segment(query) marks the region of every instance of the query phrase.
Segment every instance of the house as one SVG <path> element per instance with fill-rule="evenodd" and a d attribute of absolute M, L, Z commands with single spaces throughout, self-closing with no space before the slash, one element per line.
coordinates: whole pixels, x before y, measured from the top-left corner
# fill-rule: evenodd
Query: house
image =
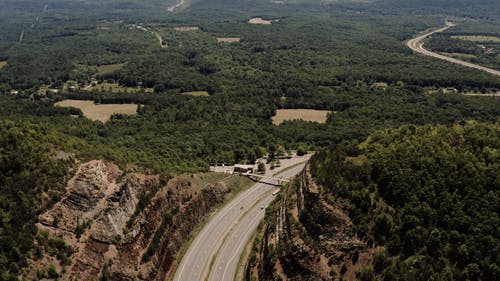
<path fill-rule="evenodd" d="M 246 165 L 236 164 L 234 167 L 233 172 L 236 173 L 254 173 L 255 167 L 254 165 Z"/>

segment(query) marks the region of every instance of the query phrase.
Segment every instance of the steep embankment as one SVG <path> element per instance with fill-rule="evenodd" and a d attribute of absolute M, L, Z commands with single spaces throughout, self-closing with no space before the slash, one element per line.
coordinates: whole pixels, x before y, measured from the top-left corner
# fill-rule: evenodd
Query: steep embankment
<path fill-rule="evenodd" d="M 500 124 L 468 123 L 451 127 L 442 126 L 406 127 L 375 132 L 362 144 L 340 145 L 316 154 L 300 179 L 294 182 L 269 209 L 262 230 L 263 234 L 256 241 L 246 274 L 249 280 L 350 280 L 457 280 L 497 280 L 500 273 L 498 262 L 500 252 L 498 207 L 500 203 Z"/>
<path fill-rule="evenodd" d="M 30 261 L 30 269 L 25 276 L 31 280 L 50 275 L 50 266 L 53 265 L 52 275 L 59 275 L 65 280 L 97 280 L 102 277 L 112 280 L 163 280 L 168 273 L 177 254 L 192 230 L 209 214 L 212 209 L 223 201 L 225 196 L 234 185 L 241 184 L 241 180 L 236 177 L 227 178 L 221 182 L 210 184 L 199 190 L 194 188 L 188 180 L 180 177 L 169 179 L 164 179 L 157 175 L 150 175 L 134 172 L 124 172 L 115 165 L 106 161 L 98 160 L 80 164 L 75 175 L 68 183 L 66 195 L 50 210 L 40 215 L 39 231 L 48 238 L 62 240 L 73 249 L 74 253 L 62 261 L 52 258 L 50 251 L 44 251 Z M 42 245 L 44 240 L 39 239 L 37 244 Z"/>

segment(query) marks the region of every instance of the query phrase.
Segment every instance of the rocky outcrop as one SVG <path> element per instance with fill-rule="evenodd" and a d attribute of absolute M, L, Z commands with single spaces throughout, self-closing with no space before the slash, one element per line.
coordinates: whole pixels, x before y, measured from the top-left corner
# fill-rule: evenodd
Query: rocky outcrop
<path fill-rule="evenodd" d="M 164 280 L 172 271 L 172 266 L 179 251 L 193 229 L 218 205 L 222 203 L 231 186 L 235 183 L 236 177 L 231 177 L 217 183 L 207 185 L 200 189 L 193 190 L 189 181 L 183 178 L 172 178 L 167 182 L 161 181 L 159 176 L 124 172 L 112 163 L 97 160 L 81 164 L 73 177 L 68 183 L 66 196 L 50 210 L 39 216 L 39 230 L 48 231 L 51 237 L 61 237 L 76 250 L 71 259 L 71 264 L 63 269 L 60 265 L 63 280 L 98 280 L 104 272 L 112 280 Z M 36 280 L 36 267 L 34 265 L 26 276 Z"/>
<path fill-rule="evenodd" d="M 68 193 L 64 199 L 56 205 L 53 209 L 46 213 L 41 215 L 39 219 L 42 224 L 55 227 L 67 231 L 73 231 L 80 224 L 92 220 L 98 215 L 106 201 L 107 197 L 115 191 L 117 187 L 115 181 L 118 176 L 122 173 L 116 165 L 103 161 L 93 161 L 80 165 L 75 176 L 68 182 Z"/>
<path fill-rule="evenodd" d="M 246 274 L 247 280 L 275 280 L 280 278 L 284 280 L 334 280 L 342 264 L 349 261 L 352 252 L 366 250 L 366 244 L 351 234 L 352 223 L 343 205 L 339 201 L 332 205 L 325 200 L 322 188 L 315 183 L 307 168 L 286 188 L 281 193 L 280 200 L 274 202 L 271 206 L 272 214 L 266 217 L 262 230 L 262 236 L 258 240 L 258 251 L 254 252 L 247 267 Z"/>

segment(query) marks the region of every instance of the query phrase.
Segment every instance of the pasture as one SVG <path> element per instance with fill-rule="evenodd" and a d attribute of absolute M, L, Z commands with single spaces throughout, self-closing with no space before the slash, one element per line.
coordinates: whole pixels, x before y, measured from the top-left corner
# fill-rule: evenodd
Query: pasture
<path fill-rule="evenodd" d="M 206 91 L 194 91 L 190 92 L 185 92 L 181 94 L 184 95 L 185 95 L 197 97 L 208 97 L 209 95 L 210 94 Z"/>
<path fill-rule="evenodd" d="M 279 125 L 285 121 L 292 120 L 299 120 L 315 122 L 320 123 L 326 123 L 327 117 L 330 111 L 323 110 L 301 109 L 280 109 L 276 111 L 276 115 L 272 117 L 273 124 Z"/>
<path fill-rule="evenodd" d="M 218 43 L 238 43 L 242 40 L 238 37 L 218 37 L 216 38 Z"/>
<path fill-rule="evenodd" d="M 97 66 L 97 75 L 103 75 L 107 74 L 112 73 L 124 67 L 125 65 L 125 63 L 120 63 L 118 64 L 113 64 L 103 65 Z"/>
<path fill-rule="evenodd" d="M 84 115 L 86 117 L 92 120 L 104 122 L 108 121 L 113 114 L 135 115 L 137 112 L 138 104 L 95 104 L 94 101 L 86 100 L 64 100 L 54 104 L 54 106 L 63 107 L 72 107 L 80 109 Z"/>
<path fill-rule="evenodd" d="M 472 35 L 468 36 L 451 36 L 451 38 L 463 40 L 468 41 L 476 42 L 480 42 L 482 43 L 487 42 L 500 43 L 500 37 L 492 36 L 485 36 L 475 35 Z"/>

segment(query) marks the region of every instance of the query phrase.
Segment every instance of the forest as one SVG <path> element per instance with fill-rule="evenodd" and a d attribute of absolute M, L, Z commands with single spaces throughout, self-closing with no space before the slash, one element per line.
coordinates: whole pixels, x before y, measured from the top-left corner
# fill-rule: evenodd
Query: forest
<path fill-rule="evenodd" d="M 500 226 L 498 214 L 500 182 L 498 173 L 499 167 L 500 132 L 498 123 L 487 124 L 470 121 L 449 127 L 439 126 L 405 126 L 398 129 L 385 129 L 373 133 L 364 142 L 335 145 L 315 155 L 311 163 L 311 171 L 326 193 L 336 200 L 349 200 L 347 210 L 353 222 L 353 232 L 374 247 L 383 246 L 386 257 L 368 271 L 372 273 L 366 280 L 374 280 L 375 275 L 384 280 L 497 280 L 499 275 L 500 240 L 497 233 Z"/>
<path fill-rule="evenodd" d="M 348 147 L 349 153 L 369 153 L 357 146 L 373 133 L 390 128 L 396 142 L 400 126 L 440 125 L 438 131 L 456 130 L 455 124 L 465 124 L 463 130 L 474 130 L 478 136 L 492 134 L 500 116 L 500 100 L 492 97 L 468 97 L 460 93 L 474 92 L 491 93 L 500 90 L 500 78 L 481 72 L 414 54 L 402 44 L 423 30 L 438 27 L 451 17 L 458 22 L 456 33 L 437 36 L 428 43 L 438 50 L 447 44 L 447 51 L 477 54 L 478 63 L 498 67 L 498 57 L 482 55 L 476 45 L 449 37 L 453 35 L 486 34 L 499 37 L 497 4 L 490 1 L 461 1 L 460 6 L 447 1 L 427 1 L 420 7 L 406 0 L 356 3 L 349 1 L 319 5 L 310 1 L 296 1 L 282 6 L 263 1 L 193 1 L 179 12 L 167 13 L 166 8 L 175 1 L 93 1 L 50 0 L 45 2 L 0 0 L 0 188 L 1 192 L 0 257 L 0 280 L 14 280 L 28 258 L 37 253 L 34 238 L 47 247 L 57 246 L 62 258 L 71 252 L 65 246 L 36 234 L 36 216 L 57 200 L 75 160 L 107 159 L 121 166 L 132 164 L 163 175 L 190 172 L 207 171 L 210 164 L 250 162 L 282 146 L 289 151 L 306 148 L 311 151 L 320 151 L 331 146 Z M 92 100 L 97 104 L 132 103 L 140 105 L 135 116 L 115 115 L 106 123 L 88 120 L 79 109 L 54 107 L 55 103 L 65 99 Z M 271 117 L 281 108 L 306 108 L 332 111 L 325 124 L 300 121 L 287 121 L 278 126 L 272 124 Z M 470 255 L 455 269 L 450 256 L 439 265 L 449 265 L 456 276 L 464 276 L 467 265 L 476 264 L 480 271 L 493 264 L 486 253 L 480 260 Z M 401 244 L 390 254 L 402 258 L 416 255 L 410 246 Z M 252 16 L 273 20 L 272 25 L 253 25 L 246 23 Z M 217 37 L 236 37 L 241 39 L 239 43 L 218 43 Z M 195 97 L 181 94 L 189 91 L 207 91 L 208 97 Z M 108 91 L 99 87 L 105 82 L 125 90 Z M 62 161 L 53 156 L 61 151 L 70 155 L 72 160 Z M 367 219 L 364 209 L 359 212 L 360 232 Z M 174 28 L 194 25 L 200 30 L 184 32 Z M 406 239 L 402 230 L 385 239 Z M 99 71 L 110 65 L 120 65 L 111 71 Z M 318 154 L 318 162 L 330 153 L 325 151 Z M 445 93 L 447 89 L 457 90 L 458 94 Z M 465 233 L 461 243 L 472 237 Z M 70 82 L 78 87 L 69 91 Z M 478 140 L 469 145 L 479 147 Z M 467 123 L 470 119 L 483 123 Z"/>

